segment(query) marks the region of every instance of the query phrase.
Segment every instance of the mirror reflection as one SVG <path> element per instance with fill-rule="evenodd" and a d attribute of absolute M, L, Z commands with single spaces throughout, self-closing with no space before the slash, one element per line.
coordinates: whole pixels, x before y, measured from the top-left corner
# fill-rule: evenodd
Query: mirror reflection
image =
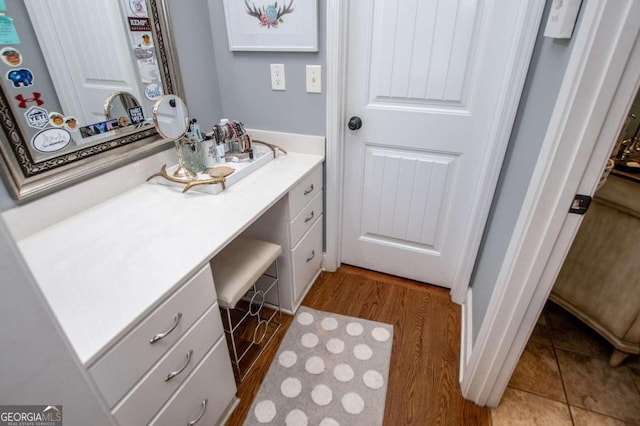
<path fill-rule="evenodd" d="M 106 100 L 104 106 L 104 112 L 106 120 L 118 119 L 121 128 L 129 124 L 137 124 L 144 120 L 144 116 L 138 101 L 134 96 L 127 92 L 117 92 L 110 95 Z"/>
<path fill-rule="evenodd" d="M 152 103 L 164 94 L 153 39 L 147 5 L 143 0 L 67 0 L 63 1 L 25 0 L 24 7 L 25 18 L 19 33 L 20 43 L 10 46 L 12 53 L 22 59 L 17 66 L 4 60 L 4 68 L 9 84 L 5 84 L 26 139 L 32 142 L 28 147 L 36 162 L 54 153 L 73 151 L 76 147 L 92 145 L 107 138 L 135 131 L 143 125 L 150 125 Z M 115 93 L 126 94 L 128 101 L 135 100 L 132 111 L 119 111 L 115 119 L 104 116 L 105 99 L 113 97 Z M 33 143 L 34 138 L 47 139 L 53 137 L 66 139 L 64 143 L 55 144 L 58 149 L 49 149 L 44 152 L 38 148 L 41 144 Z M 20 14 L 20 2 L 14 2 L 12 16 L 15 23 Z"/>
<path fill-rule="evenodd" d="M 159 137 L 152 120 L 153 104 L 165 94 L 182 94 L 182 88 L 174 41 L 171 36 L 167 0 L 13 0 L 0 3 L 5 4 L 0 35 L 0 74 L 3 78 L 0 93 L 0 152 L 3 160 L 0 164 L 8 188 L 18 200 L 51 191 L 80 177 L 155 151 L 168 142 Z"/>

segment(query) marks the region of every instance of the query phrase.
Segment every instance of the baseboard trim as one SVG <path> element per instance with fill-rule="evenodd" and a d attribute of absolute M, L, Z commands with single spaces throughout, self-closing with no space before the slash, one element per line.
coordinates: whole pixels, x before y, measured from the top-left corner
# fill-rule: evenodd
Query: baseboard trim
<path fill-rule="evenodd" d="M 462 382 L 466 366 L 468 365 L 471 355 L 473 343 L 473 329 L 472 322 L 473 318 L 472 313 L 473 302 L 472 297 L 472 288 L 469 287 L 464 301 L 461 306 L 461 335 L 460 356 L 459 381 Z"/>

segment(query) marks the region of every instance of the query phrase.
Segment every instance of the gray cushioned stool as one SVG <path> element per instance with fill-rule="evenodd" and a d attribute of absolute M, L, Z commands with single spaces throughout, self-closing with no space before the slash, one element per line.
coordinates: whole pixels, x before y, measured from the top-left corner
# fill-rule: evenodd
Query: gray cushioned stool
<path fill-rule="evenodd" d="M 282 324 L 278 286 L 277 258 L 283 253 L 279 245 L 260 240 L 238 237 L 213 258 L 211 265 L 219 305 L 223 314 L 223 324 L 232 352 L 232 363 L 235 368 L 236 381 L 241 382 L 267 347 Z M 266 299 L 271 312 L 265 313 L 263 309 Z"/>

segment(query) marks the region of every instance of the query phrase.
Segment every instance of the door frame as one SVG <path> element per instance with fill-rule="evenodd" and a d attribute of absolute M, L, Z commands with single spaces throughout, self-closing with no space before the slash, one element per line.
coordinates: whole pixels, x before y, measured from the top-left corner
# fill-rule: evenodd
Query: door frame
<path fill-rule="evenodd" d="M 520 23 L 522 31 L 520 38 L 512 47 L 510 61 L 513 65 L 512 74 L 504 88 L 505 92 L 503 114 L 495 123 L 491 133 L 497 142 L 493 147 L 486 160 L 486 172 L 480 179 L 477 197 L 469 208 L 475 213 L 465 235 L 465 242 L 455 274 L 451 290 L 452 301 L 461 305 L 466 298 L 467 290 L 498 179 L 529 66 L 545 2 L 538 0 L 527 0 L 520 3 Z M 340 266 L 344 183 L 343 179 L 344 157 L 344 140 L 343 133 L 346 120 L 346 94 L 347 39 L 349 1 L 327 0 L 326 8 L 327 12 L 327 95 L 326 160 L 325 164 L 326 178 L 326 205 L 333 207 L 326 210 L 326 245 L 323 263 L 323 268 L 328 271 L 334 271 Z"/>
<path fill-rule="evenodd" d="M 460 355 L 466 362 L 461 362 L 461 388 L 463 396 L 481 405 L 497 406 L 534 327 L 581 222 L 582 216 L 567 214 L 575 193 L 593 194 L 640 83 L 640 44 L 636 41 L 640 30 L 640 5 L 632 0 L 598 1 L 587 0 L 583 5 L 582 20 L 575 37 L 574 46 L 535 168 L 484 319 L 474 346 L 468 354 Z"/>

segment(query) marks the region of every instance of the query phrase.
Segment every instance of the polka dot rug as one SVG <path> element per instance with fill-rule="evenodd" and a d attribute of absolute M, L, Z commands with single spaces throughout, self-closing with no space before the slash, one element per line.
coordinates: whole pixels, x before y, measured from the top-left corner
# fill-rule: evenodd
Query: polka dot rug
<path fill-rule="evenodd" d="M 383 421 L 389 366 L 393 336 L 392 325 L 315 310 L 301 306 L 288 330 L 248 414 L 245 425 L 280 425 L 295 426 L 318 425 L 322 426 L 353 425 L 381 425 Z"/>

